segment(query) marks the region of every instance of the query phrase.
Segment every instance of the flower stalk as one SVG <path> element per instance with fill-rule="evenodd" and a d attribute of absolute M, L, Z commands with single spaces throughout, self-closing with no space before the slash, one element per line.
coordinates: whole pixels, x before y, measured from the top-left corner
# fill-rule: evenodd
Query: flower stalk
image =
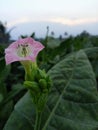
<path fill-rule="evenodd" d="M 43 112 L 39 112 L 36 108 L 36 118 L 34 130 L 40 130 L 41 119 L 42 113 Z"/>

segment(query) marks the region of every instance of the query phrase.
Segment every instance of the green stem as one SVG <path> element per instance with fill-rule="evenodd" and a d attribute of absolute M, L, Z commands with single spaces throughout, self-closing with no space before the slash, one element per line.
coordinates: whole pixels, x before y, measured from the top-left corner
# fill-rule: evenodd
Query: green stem
<path fill-rule="evenodd" d="M 39 112 L 37 109 L 36 112 L 36 117 L 35 126 L 34 130 L 40 130 L 41 118 L 42 112 Z"/>

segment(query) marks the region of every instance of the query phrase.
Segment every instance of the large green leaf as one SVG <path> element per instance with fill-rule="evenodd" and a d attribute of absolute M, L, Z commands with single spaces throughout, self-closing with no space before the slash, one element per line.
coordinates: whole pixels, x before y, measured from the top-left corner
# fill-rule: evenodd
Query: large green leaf
<path fill-rule="evenodd" d="M 91 47 L 93 48 L 88 48 L 84 49 L 85 52 L 89 58 L 95 58 L 93 59 L 98 58 L 98 47 Z"/>
<path fill-rule="evenodd" d="M 97 79 L 98 77 L 98 47 L 92 47 L 94 48 L 90 48 L 84 49 L 91 62 L 92 66 L 96 76 Z"/>
<path fill-rule="evenodd" d="M 91 65 L 86 55 L 83 51 L 79 51 L 79 52 L 72 54 L 68 56 L 62 61 L 60 62 L 51 69 L 48 73 L 51 77 L 53 81 L 53 86 L 47 104 L 43 113 L 41 126 L 41 130 L 97 130 L 98 128 L 98 96 L 96 87 L 96 83 L 95 76 L 92 69 Z M 33 130 L 35 115 L 34 107 L 30 98 L 29 94 L 27 94 L 17 103 L 13 112 L 4 128 L 4 130 L 22 130 L 20 129 L 27 130 Z"/>
<path fill-rule="evenodd" d="M 45 128 L 48 130 L 74 130 L 97 130 L 98 128 L 98 96 L 97 92 L 95 76 L 93 72 L 92 68 L 85 53 L 83 51 L 79 51 L 79 52 L 72 55 L 71 55 L 59 63 L 50 70 L 49 73 L 50 74 L 53 81 L 53 85 L 55 88 L 53 87 L 53 89 L 54 93 L 50 95 L 47 106 L 47 113 L 49 113 L 47 117 L 44 120 L 43 130 L 45 130 Z"/>
<path fill-rule="evenodd" d="M 6 125 L 5 126 L 4 130 L 14 130 L 12 129 L 17 130 L 23 130 L 21 129 L 26 130 L 33 130 L 34 125 L 35 113 L 33 105 L 31 99 L 29 95 L 29 93 L 27 93 L 16 105 L 13 112 L 10 117 Z"/>

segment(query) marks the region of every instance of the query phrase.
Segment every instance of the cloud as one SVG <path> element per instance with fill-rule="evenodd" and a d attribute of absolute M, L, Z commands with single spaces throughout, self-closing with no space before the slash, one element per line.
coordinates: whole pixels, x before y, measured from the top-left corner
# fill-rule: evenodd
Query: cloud
<path fill-rule="evenodd" d="M 15 26 L 15 25 L 28 22 L 30 21 L 30 19 L 26 17 L 21 18 L 10 22 L 6 25 L 9 27 Z"/>
<path fill-rule="evenodd" d="M 76 19 L 68 19 L 60 17 L 58 18 L 50 19 L 51 22 L 59 23 L 71 26 L 79 25 L 84 24 L 94 23 L 98 22 L 98 18 L 90 18 Z"/>
<path fill-rule="evenodd" d="M 98 18 L 78 18 L 70 19 L 62 17 L 57 17 L 53 18 L 49 17 L 51 18 L 44 17 L 46 18 L 42 17 L 39 17 L 41 18 L 37 17 L 33 18 L 28 17 L 24 17 L 19 19 L 18 19 L 8 23 L 8 27 L 12 27 L 17 25 L 18 24 L 24 23 L 35 22 L 44 22 L 59 23 L 65 25 L 72 26 L 81 25 L 93 23 L 97 23 L 98 22 Z"/>

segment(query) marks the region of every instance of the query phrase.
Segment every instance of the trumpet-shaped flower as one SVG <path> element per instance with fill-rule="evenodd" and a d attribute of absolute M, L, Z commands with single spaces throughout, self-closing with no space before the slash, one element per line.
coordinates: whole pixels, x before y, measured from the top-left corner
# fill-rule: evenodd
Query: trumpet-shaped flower
<path fill-rule="evenodd" d="M 30 37 L 29 38 L 19 39 L 18 41 L 14 42 L 11 44 L 9 46 L 6 50 L 5 48 L 5 56 L 6 64 L 9 64 L 16 61 L 25 61 L 29 60 L 34 62 L 35 61 L 38 54 L 44 47 L 40 42 L 36 41 Z"/>

